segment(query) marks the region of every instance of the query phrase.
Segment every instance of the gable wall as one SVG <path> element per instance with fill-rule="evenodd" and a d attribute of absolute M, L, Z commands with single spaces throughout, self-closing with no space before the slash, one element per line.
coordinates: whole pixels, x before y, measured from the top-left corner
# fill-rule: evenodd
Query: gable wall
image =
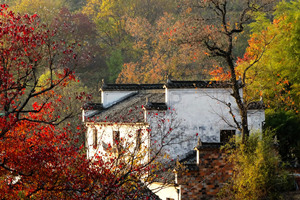
<path fill-rule="evenodd" d="M 133 94 L 137 92 L 138 91 L 101 91 L 101 103 L 102 103 L 104 108 L 109 107 L 109 106 L 114 104 L 126 97 Z"/>
<path fill-rule="evenodd" d="M 236 129 L 229 126 L 234 124 L 232 118 L 229 113 L 229 108 L 221 102 L 229 103 L 230 102 L 236 116 L 238 116 L 238 110 L 235 101 L 231 95 L 230 96 L 231 89 L 218 88 L 206 89 L 201 88 L 197 89 L 193 88 L 181 89 L 167 89 L 166 92 L 167 97 L 166 102 L 167 105 L 174 114 L 170 118 L 174 118 L 177 123 L 176 132 L 181 141 L 186 140 L 179 144 L 175 144 L 170 147 L 169 153 L 175 158 L 178 154 L 181 156 L 192 150 L 196 145 L 199 136 L 203 142 L 220 142 L 220 130 Z M 148 116 L 148 123 L 153 124 L 150 119 Z"/>

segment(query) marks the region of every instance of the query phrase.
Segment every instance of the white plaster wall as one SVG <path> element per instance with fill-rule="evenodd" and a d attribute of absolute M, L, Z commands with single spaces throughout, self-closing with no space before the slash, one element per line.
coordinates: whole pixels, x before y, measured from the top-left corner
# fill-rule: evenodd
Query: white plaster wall
<path fill-rule="evenodd" d="M 102 91 L 101 94 L 101 102 L 105 108 L 110 106 L 111 105 L 112 105 L 124 98 L 125 98 L 130 95 L 137 92 L 138 91 Z"/>
<path fill-rule="evenodd" d="M 248 110 L 247 117 L 248 115 L 248 124 L 250 132 L 250 133 L 261 132 L 263 127 L 263 123 L 265 120 L 265 114 L 264 110 Z"/>
<path fill-rule="evenodd" d="M 170 111 L 174 113 L 172 117 L 168 116 L 167 118 L 174 118 L 179 124 L 173 132 L 181 143 L 179 144 L 173 144 L 169 147 L 167 147 L 169 154 L 176 159 L 177 155 L 181 156 L 192 150 L 196 145 L 199 136 L 203 142 L 220 142 L 220 130 L 225 130 L 236 129 L 230 126 L 235 126 L 232 117 L 229 113 L 229 108 L 223 103 L 231 103 L 231 106 L 237 119 L 240 120 L 238 116 L 238 109 L 234 99 L 230 94 L 231 89 L 220 89 L 216 88 L 212 89 L 202 89 L 204 88 L 197 89 L 193 88 L 191 89 L 167 89 L 166 92 L 167 97 L 166 102 L 167 106 L 170 107 Z M 147 121 L 151 124 L 151 117 L 147 116 Z"/>
<path fill-rule="evenodd" d="M 170 159 L 175 159 L 178 154 L 173 152 L 183 152 L 184 147 L 183 146 L 186 142 L 190 140 L 185 134 L 181 127 L 182 125 L 181 121 L 177 117 L 177 115 L 174 110 L 171 109 L 166 111 L 147 111 L 147 121 L 150 125 L 149 133 L 150 135 L 151 154 L 156 154 L 157 152 L 161 152 L 160 155 L 165 155 L 171 156 Z M 189 151 L 193 149 L 193 148 L 186 151 L 185 152 Z"/>
<path fill-rule="evenodd" d="M 141 136 L 141 140 L 143 144 L 142 150 L 148 148 L 149 144 L 149 137 L 146 125 L 127 125 L 107 124 L 96 124 L 92 125 L 88 125 L 86 138 L 87 150 L 88 148 L 87 155 L 88 158 L 92 159 L 96 153 L 102 156 L 107 157 L 107 152 L 103 146 L 104 143 L 109 144 L 113 146 L 113 131 L 120 131 L 120 138 L 122 138 L 122 146 L 128 151 L 125 151 L 129 154 L 134 151 L 134 149 L 136 146 L 136 136 L 137 130 L 142 129 Z M 97 128 L 97 136 L 98 142 L 97 149 L 94 148 L 93 143 L 93 129 Z M 149 159 L 148 152 L 144 151 L 143 153 L 144 157 L 143 159 L 145 163 Z"/>
<path fill-rule="evenodd" d="M 177 189 L 179 189 L 179 188 L 173 185 L 166 185 L 156 182 L 158 183 L 153 183 L 148 186 L 148 188 L 158 196 L 159 196 L 160 199 L 165 200 L 168 198 L 176 200 L 179 200 L 180 198 L 180 194 Z"/>

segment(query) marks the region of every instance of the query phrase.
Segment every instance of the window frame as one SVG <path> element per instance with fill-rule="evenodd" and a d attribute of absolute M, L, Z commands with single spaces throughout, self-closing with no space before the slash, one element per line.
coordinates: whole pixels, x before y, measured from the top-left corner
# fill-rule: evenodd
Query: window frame
<path fill-rule="evenodd" d="M 94 128 L 92 132 L 93 136 L 93 148 L 96 149 L 97 149 L 98 145 L 98 132 L 97 128 Z"/>
<path fill-rule="evenodd" d="M 236 135 L 236 129 L 221 129 L 220 132 L 220 143 L 224 143 L 224 144 L 229 142 L 231 140 L 229 139 Z"/>

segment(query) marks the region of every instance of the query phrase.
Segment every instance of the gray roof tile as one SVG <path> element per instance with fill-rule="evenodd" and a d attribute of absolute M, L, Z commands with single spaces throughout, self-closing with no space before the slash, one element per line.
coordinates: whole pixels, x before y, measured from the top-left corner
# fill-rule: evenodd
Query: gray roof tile
<path fill-rule="evenodd" d="M 129 97 L 107 108 L 98 111 L 94 116 L 90 117 L 89 121 L 100 122 L 108 122 L 129 123 L 144 122 L 144 112 L 143 107 L 147 104 L 147 100 L 153 102 L 157 103 L 161 103 L 161 104 L 165 102 L 165 97 L 164 90 L 154 92 L 152 91 L 141 91 L 136 94 Z"/>

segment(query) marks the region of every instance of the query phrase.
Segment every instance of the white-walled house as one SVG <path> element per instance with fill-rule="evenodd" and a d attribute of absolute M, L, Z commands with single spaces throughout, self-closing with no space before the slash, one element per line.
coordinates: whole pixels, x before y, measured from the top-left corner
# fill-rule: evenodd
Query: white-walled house
<path fill-rule="evenodd" d="M 83 106 L 83 121 L 87 127 L 86 138 L 87 154 L 88 158 L 93 158 L 96 153 L 103 156 L 112 151 L 118 153 L 120 148 L 126 148 L 129 153 L 137 150 L 142 146 L 147 151 L 142 151 L 142 159 L 138 162 L 147 162 L 151 157 L 153 152 L 157 149 L 163 148 L 163 152 L 169 155 L 171 159 L 175 159 L 184 160 L 192 156 L 192 161 L 195 158 L 193 150 L 197 145 L 200 140 L 204 143 L 215 144 L 220 144 L 228 141 L 229 137 L 240 134 L 229 111 L 230 107 L 237 121 L 240 122 L 239 112 L 235 100 L 231 94 L 232 90 L 229 82 L 203 81 L 178 81 L 168 80 L 166 84 L 103 84 L 100 90 L 101 94 L 101 103 L 89 103 Z M 248 126 L 251 132 L 256 131 L 261 131 L 265 116 L 262 102 L 254 102 L 248 105 Z M 157 191 L 157 195 L 163 199 L 181 199 L 181 186 L 171 183 L 162 187 L 162 183 L 155 182 L 148 186 L 153 191 Z"/>
<path fill-rule="evenodd" d="M 182 157 L 196 146 L 199 136 L 202 142 L 226 142 L 229 136 L 239 133 L 231 115 L 229 114 L 229 104 L 238 122 L 240 119 L 238 109 L 234 99 L 231 94 L 230 82 L 202 81 L 174 81 L 168 80 L 167 84 L 103 84 L 101 88 L 101 103 L 97 104 L 86 104 L 83 108 L 83 120 L 87 127 L 86 140 L 88 158 L 93 156 L 95 152 L 102 153 L 106 150 L 109 145 L 113 146 L 116 140 L 122 139 L 123 144 L 142 142 L 149 148 L 153 147 L 154 141 L 160 141 L 161 137 L 166 138 L 164 150 L 173 158 Z M 248 122 L 251 131 L 261 131 L 265 116 L 261 101 L 249 105 L 248 116 Z M 143 138 L 136 139 L 136 135 Z M 168 137 L 163 136 L 168 133 Z M 148 158 L 149 155 L 144 155 Z"/>

